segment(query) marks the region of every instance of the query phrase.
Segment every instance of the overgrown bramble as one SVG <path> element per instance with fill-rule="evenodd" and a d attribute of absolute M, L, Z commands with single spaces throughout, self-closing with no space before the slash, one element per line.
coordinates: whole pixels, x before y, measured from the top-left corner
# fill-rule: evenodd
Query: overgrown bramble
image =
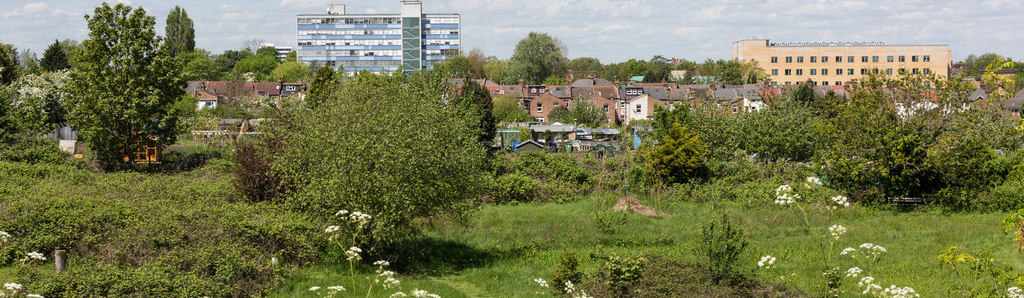
<path fill-rule="evenodd" d="M 771 269 L 774 268 L 774 263 L 776 260 L 776 258 L 769 255 L 767 255 L 762 257 L 760 261 L 757 263 L 759 268 L 767 269 Z"/>

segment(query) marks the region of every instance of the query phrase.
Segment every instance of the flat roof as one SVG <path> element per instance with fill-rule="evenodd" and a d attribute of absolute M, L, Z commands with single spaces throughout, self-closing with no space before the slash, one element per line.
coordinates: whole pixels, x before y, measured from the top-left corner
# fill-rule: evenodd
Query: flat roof
<path fill-rule="evenodd" d="M 736 41 L 765 41 L 768 47 L 879 47 L 896 47 L 919 46 L 950 46 L 947 44 L 886 44 L 885 42 L 877 41 L 834 41 L 812 42 L 772 42 L 768 39 L 743 39 Z"/>
<path fill-rule="evenodd" d="M 391 14 L 298 14 L 297 17 L 333 17 L 337 18 L 350 17 L 370 17 L 393 16 L 400 16 L 400 13 L 395 13 Z M 422 16 L 458 16 L 461 14 L 455 13 L 426 13 Z"/>

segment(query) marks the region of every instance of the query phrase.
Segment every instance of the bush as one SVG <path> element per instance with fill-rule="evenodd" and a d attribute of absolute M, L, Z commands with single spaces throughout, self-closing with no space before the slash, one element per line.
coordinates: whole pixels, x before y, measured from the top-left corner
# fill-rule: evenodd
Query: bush
<path fill-rule="evenodd" d="M 528 202 L 537 200 L 541 186 L 536 180 L 532 178 L 519 173 L 512 173 L 500 176 L 495 180 L 495 184 L 491 191 L 492 198 L 497 203 L 509 203 Z"/>
<path fill-rule="evenodd" d="M 490 166 L 495 175 L 494 182 L 488 192 L 495 202 L 505 203 L 541 201 L 568 201 L 589 193 L 593 190 L 595 181 L 593 172 L 598 169 L 589 169 L 579 162 L 573 156 L 566 154 L 551 154 L 535 152 L 524 152 L 497 157 L 491 160 Z"/>
<path fill-rule="evenodd" d="M 625 296 L 631 293 L 634 283 L 640 279 L 648 261 L 643 257 L 637 257 L 619 256 L 614 253 L 608 254 L 610 255 L 598 257 L 605 260 L 598 272 L 598 278 L 602 283 L 603 289 L 617 297 Z"/>
<path fill-rule="evenodd" d="M 699 137 L 676 122 L 660 140 L 659 144 L 653 146 L 642 153 L 645 164 L 645 170 L 652 180 L 668 184 L 677 183 L 683 183 L 697 176 L 703 165 L 707 152 Z"/>
<path fill-rule="evenodd" d="M 8 243 L 0 248 L 0 265 L 8 265 L 24 257 L 25 252 L 37 251 L 49 256 L 57 249 L 68 249 L 70 273 L 54 274 L 42 271 L 27 271 L 14 277 L 16 281 L 47 296 L 252 296 L 273 288 L 297 265 L 316 260 L 323 242 L 320 224 L 304 216 L 270 204 L 234 204 L 229 202 L 231 189 L 226 166 L 216 164 L 191 172 L 174 175 L 127 173 L 100 174 L 68 166 L 0 163 L 0 207 L 0 229 L 13 235 Z"/>
<path fill-rule="evenodd" d="M 4 148 L 0 144 L 0 161 L 15 162 L 35 164 L 71 164 L 84 166 L 84 163 L 70 159 L 70 155 L 66 152 L 60 149 L 56 141 L 49 139 L 38 138 L 30 140 L 23 140 L 8 148 Z"/>
<path fill-rule="evenodd" d="M 552 273 L 551 282 L 555 292 L 561 294 L 566 294 L 566 283 L 571 282 L 576 285 L 579 285 L 582 281 L 582 274 L 577 268 L 579 262 L 574 253 L 566 250 L 562 257 L 558 267 L 556 267 Z"/>
<path fill-rule="evenodd" d="M 728 216 L 723 213 L 720 220 L 710 222 L 702 227 L 701 237 L 700 241 L 695 249 L 695 253 L 701 260 L 706 269 L 715 281 L 720 281 L 734 277 L 736 273 L 735 264 L 746 247 L 748 243 L 744 237 L 742 228 L 736 226 L 729 220 Z"/>
<path fill-rule="evenodd" d="M 270 124 L 264 131 L 269 134 L 280 134 L 284 140 L 271 162 L 270 173 L 280 173 L 288 191 L 277 200 L 292 210 L 320 216 L 329 216 L 342 209 L 362 212 L 373 216 L 373 220 L 358 246 L 375 253 L 416 233 L 414 219 L 436 216 L 458 216 L 472 210 L 470 203 L 481 194 L 480 183 L 487 150 L 477 139 L 478 118 L 465 106 L 451 106 L 447 102 L 458 102 L 446 82 L 435 74 L 423 73 L 406 76 L 400 73 L 380 75 L 363 71 L 354 77 L 343 79 L 345 85 L 317 108 L 298 110 L 294 116 Z"/>

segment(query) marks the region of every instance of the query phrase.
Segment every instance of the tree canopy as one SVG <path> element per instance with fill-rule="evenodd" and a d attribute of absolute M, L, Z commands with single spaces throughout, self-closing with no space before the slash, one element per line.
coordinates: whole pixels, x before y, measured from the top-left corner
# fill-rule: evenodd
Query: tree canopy
<path fill-rule="evenodd" d="M 40 66 L 47 71 L 57 71 L 67 69 L 71 66 L 68 58 L 68 54 L 62 46 L 61 46 L 59 41 L 55 40 L 53 44 L 52 44 L 44 51 L 42 60 L 40 62 Z"/>
<path fill-rule="evenodd" d="M 277 66 L 270 75 L 271 79 L 277 78 L 282 79 L 286 82 L 302 82 L 308 80 L 310 73 L 310 69 L 305 63 L 295 62 L 286 62 Z"/>
<path fill-rule="evenodd" d="M 180 127 L 179 117 L 170 108 L 185 95 L 181 87 L 184 83 L 167 49 L 162 47 L 154 29 L 155 20 L 142 9 L 120 4 L 113 6 L 105 3 L 95 9 L 93 15 L 86 17 L 90 29 L 89 38 L 83 42 L 75 53 L 75 63 L 71 74 L 69 106 L 73 106 L 69 118 L 71 125 L 79 130 L 79 138 L 88 142 L 103 166 L 109 169 L 118 168 L 124 164 L 123 158 L 127 152 L 135 152 L 139 147 L 140 139 L 151 138 L 163 144 L 173 144 Z"/>
<path fill-rule="evenodd" d="M 519 78 L 523 78 L 527 83 L 534 84 L 542 83 L 544 79 L 552 75 L 563 76 L 565 71 L 565 67 L 568 63 L 561 48 L 551 36 L 545 33 L 531 32 L 528 36 L 519 42 L 516 47 L 514 54 L 509 60 L 505 72 L 503 82 L 507 83 L 514 82 L 518 82 Z"/>
<path fill-rule="evenodd" d="M 176 6 L 167 16 L 165 29 L 166 41 L 170 56 L 176 56 L 181 53 L 191 52 L 195 50 L 195 32 L 192 19 L 190 19 L 186 11 L 179 6 Z"/>

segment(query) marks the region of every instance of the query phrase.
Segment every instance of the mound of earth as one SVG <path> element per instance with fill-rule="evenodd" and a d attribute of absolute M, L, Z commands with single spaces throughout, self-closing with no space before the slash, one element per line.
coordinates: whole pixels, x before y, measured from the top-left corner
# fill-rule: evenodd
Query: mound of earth
<path fill-rule="evenodd" d="M 672 213 L 664 213 L 658 212 L 652 208 L 643 205 L 639 203 L 637 197 L 622 197 L 613 208 L 614 211 L 622 211 L 631 210 L 636 213 L 648 216 L 661 216 L 672 215 Z"/>

